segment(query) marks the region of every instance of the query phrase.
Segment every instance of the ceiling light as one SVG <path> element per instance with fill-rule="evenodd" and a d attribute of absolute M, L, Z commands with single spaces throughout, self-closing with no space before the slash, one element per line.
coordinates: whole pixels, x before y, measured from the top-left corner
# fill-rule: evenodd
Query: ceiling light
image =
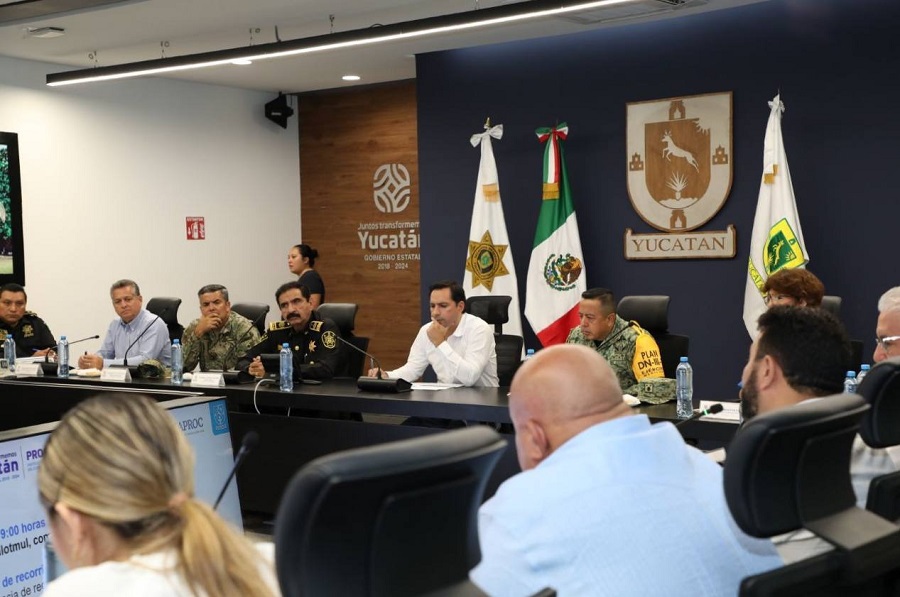
<path fill-rule="evenodd" d="M 146 76 L 229 64 L 237 60 L 263 60 L 394 41 L 543 18 L 606 6 L 635 2 L 640 0 L 576 0 L 564 5 L 562 0 L 531 0 L 459 13 L 431 17 L 419 20 L 279 42 L 125 64 L 48 74 L 46 80 L 48 86 L 56 86 Z"/>
<path fill-rule="evenodd" d="M 351 75 L 350 74 L 342 76 L 342 80 L 350 82 L 354 81 L 358 81 L 362 78 L 358 75 Z"/>
<path fill-rule="evenodd" d="M 235 65 L 251 65 L 253 61 L 246 59 L 236 59 L 231 62 L 231 63 Z"/>
<path fill-rule="evenodd" d="M 65 29 L 60 27 L 46 26 L 48 27 L 30 28 L 26 28 L 26 33 L 27 37 L 46 39 L 61 37 L 65 34 Z"/>

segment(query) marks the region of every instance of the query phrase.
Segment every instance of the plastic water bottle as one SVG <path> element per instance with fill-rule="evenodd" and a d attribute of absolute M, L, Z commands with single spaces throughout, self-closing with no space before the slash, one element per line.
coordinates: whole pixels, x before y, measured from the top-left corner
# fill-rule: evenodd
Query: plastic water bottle
<path fill-rule="evenodd" d="M 857 385 L 856 372 L 851 370 L 852 371 L 847 371 L 845 380 L 844 381 L 844 393 L 856 393 L 857 389 Z"/>
<path fill-rule="evenodd" d="M 57 376 L 60 378 L 69 378 L 69 344 L 65 335 L 60 336 L 57 348 Z"/>
<path fill-rule="evenodd" d="M 870 364 L 862 364 L 860 372 L 857 375 L 856 379 L 857 385 L 857 389 L 861 385 L 863 380 L 868 373 L 870 369 Z"/>
<path fill-rule="evenodd" d="M 529 360 L 530 358 L 534 357 L 535 353 L 535 349 L 531 348 L 530 348 L 526 350 L 526 354 L 524 358 L 525 361 Z"/>
<path fill-rule="evenodd" d="M 692 401 L 693 393 L 693 375 L 692 368 L 688 361 L 688 357 L 682 356 L 679 364 L 676 369 L 676 409 L 677 417 L 681 419 L 685 419 L 693 416 L 693 405 Z"/>
<path fill-rule="evenodd" d="M 7 360 L 9 371 L 13 372 L 15 371 L 16 349 L 16 345 L 12 334 L 7 334 L 4 344 L 4 355 Z"/>
<path fill-rule="evenodd" d="M 173 341 L 171 348 L 171 372 L 171 382 L 176 385 L 183 385 L 183 360 L 182 347 L 179 339 L 175 338 Z"/>
<path fill-rule="evenodd" d="M 283 343 L 280 355 L 279 385 L 282 392 L 293 392 L 293 356 L 288 343 Z"/>

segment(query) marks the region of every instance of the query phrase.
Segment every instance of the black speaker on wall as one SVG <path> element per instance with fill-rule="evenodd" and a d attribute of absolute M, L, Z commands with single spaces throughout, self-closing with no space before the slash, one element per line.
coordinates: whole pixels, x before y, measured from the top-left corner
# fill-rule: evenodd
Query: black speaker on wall
<path fill-rule="evenodd" d="M 286 129 L 288 120 L 294 113 L 294 111 L 288 104 L 288 97 L 280 92 L 277 98 L 265 104 L 265 114 L 266 118 L 282 127 Z"/>

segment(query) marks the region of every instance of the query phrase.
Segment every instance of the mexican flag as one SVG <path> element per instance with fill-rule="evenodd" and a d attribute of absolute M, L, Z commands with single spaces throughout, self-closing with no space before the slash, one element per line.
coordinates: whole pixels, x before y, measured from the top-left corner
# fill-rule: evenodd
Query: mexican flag
<path fill-rule="evenodd" d="M 778 270 L 803 267 L 809 260 L 802 234 L 781 131 L 781 119 L 785 108 L 779 94 L 769 104 L 771 110 L 765 135 L 763 174 L 752 233 L 744 301 L 743 320 L 752 339 L 757 336 L 757 319 L 766 308 L 762 289 L 768 276 Z"/>
<path fill-rule="evenodd" d="M 503 334 L 522 335 L 521 315 L 516 274 L 501 201 L 497 169 L 492 147 L 492 139 L 502 139 L 503 125 L 486 126 L 487 131 L 471 136 L 470 141 L 473 147 L 481 146 L 481 157 L 476 186 L 463 285 L 467 297 L 487 295 L 506 295 L 512 298 L 508 311 L 509 321 L 504 325 Z"/>
<path fill-rule="evenodd" d="M 562 144 L 568 136 L 568 126 L 564 123 L 552 128 L 537 129 L 536 133 L 540 141 L 545 144 L 542 202 L 527 277 L 525 315 L 543 345 L 547 346 L 564 342 L 570 330 L 579 324 L 578 307 L 582 292 L 586 289 L 584 265 L 579 233 L 565 166 Z"/>

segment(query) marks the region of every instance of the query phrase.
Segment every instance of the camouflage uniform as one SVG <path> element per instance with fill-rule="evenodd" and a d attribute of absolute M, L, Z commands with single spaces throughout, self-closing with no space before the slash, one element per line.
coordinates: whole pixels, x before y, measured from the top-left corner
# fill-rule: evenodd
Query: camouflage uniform
<path fill-rule="evenodd" d="M 617 314 L 615 324 L 607 338 L 617 335 L 610 343 L 585 339 L 580 327 L 573 328 L 567 338 L 566 343 L 586 346 L 595 350 L 609 363 L 617 377 L 623 393 L 637 396 L 639 385 L 633 371 L 633 363 L 636 339 L 642 331 L 636 327 L 631 327 L 620 333 L 619 332 L 629 324 Z"/>
<path fill-rule="evenodd" d="M 287 321 L 272 322 L 266 335 L 240 359 L 236 368 L 246 372 L 253 358 L 261 354 L 277 354 L 281 349 L 282 343 L 287 342 L 291 348 L 293 355 L 295 380 L 304 379 L 331 379 L 339 369 L 343 356 L 339 328 L 331 319 L 321 319 L 314 311 L 306 328 L 297 333 Z"/>
<path fill-rule="evenodd" d="M 9 333 L 13 334 L 16 345 L 16 357 L 31 357 L 35 351 L 50 348 L 54 348 L 57 344 L 49 328 L 43 320 L 32 312 L 26 311 L 15 328 L 0 319 L 0 345 L 4 341 Z"/>
<path fill-rule="evenodd" d="M 218 370 L 226 370 L 234 366 L 240 357 L 244 354 L 259 341 L 260 335 L 258 331 L 251 321 L 235 312 L 231 311 L 223 327 L 218 330 L 210 330 L 199 338 L 193 333 L 199 323 L 199 319 L 195 319 L 185 331 L 182 338 L 184 359 L 184 371 L 193 371 L 199 362 L 201 371 Z"/>

